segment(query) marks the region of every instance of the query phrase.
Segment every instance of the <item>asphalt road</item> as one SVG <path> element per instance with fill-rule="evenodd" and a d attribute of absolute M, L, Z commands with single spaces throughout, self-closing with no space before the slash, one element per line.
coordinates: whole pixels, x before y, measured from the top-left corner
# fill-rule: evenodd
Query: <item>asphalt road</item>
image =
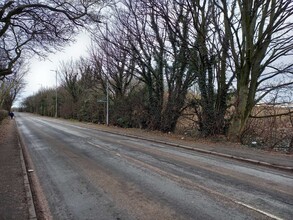
<path fill-rule="evenodd" d="M 99 219 L 103 220 L 134 219 L 257 219 L 292 219 L 293 213 L 293 177 L 292 173 L 277 170 L 210 155 L 203 154 L 152 142 L 132 138 L 77 126 L 67 122 L 24 114 L 17 114 L 17 122 L 19 131 L 31 158 L 34 168 L 34 172 L 38 177 L 39 183 L 45 196 L 50 214 L 53 219 Z"/>

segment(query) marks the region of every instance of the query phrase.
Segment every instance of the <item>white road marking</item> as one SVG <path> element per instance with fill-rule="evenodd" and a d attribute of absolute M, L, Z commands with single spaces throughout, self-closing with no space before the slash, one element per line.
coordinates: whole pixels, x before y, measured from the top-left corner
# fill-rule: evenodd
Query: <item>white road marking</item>
<path fill-rule="evenodd" d="M 243 203 L 239 201 L 233 201 L 238 204 L 246 207 L 253 210 L 265 215 L 271 218 L 278 220 L 283 220 L 283 219 L 270 213 L 264 211 L 256 208 L 247 204 Z"/>
<path fill-rule="evenodd" d="M 106 148 L 94 143 L 87 141 L 87 143 L 93 146 L 109 152 L 116 155 L 116 156 L 121 157 L 122 157 L 120 153 L 117 153 L 117 151 Z"/>
<path fill-rule="evenodd" d="M 265 211 L 259 209 L 252 206 L 236 200 L 234 200 L 231 198 L 221 193 L 217 192 L 213 190 L 203 186 L 197 185 L 197 187 L 205 190 L 210 192 L 214 194 L 220 195 L 237 204 L 260 213 L 273 219 L 279 220 L 283 220 L 283 219 L 279 217 Z M 86 142 L 89 144 L 98 148 L 100 148 L 109 152 L 113 153 L 117 156 L 122 157 L 121 154 L 115 152 L 99 145 L 91 142 Z M 132 158 L 130 159 L 134 160 L 134 158 Z M 180 178 L 179 175 L 178 178 Z M 174 176 L 176 176 L 175 174 Z"/>

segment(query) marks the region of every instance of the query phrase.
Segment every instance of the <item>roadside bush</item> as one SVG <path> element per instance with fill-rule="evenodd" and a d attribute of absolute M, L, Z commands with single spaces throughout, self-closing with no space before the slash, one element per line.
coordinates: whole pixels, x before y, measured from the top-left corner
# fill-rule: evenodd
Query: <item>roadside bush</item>
<path fill-rule="evenodd" d="M 8 116 L 8 112 L 5 110 L 0 110 L 0 125 L 3 119 L 4 119 Z"/>
<path fill-rule="evenodd" d="M 256 147 L 271 150 L 290 152 L 292 152 L 293 138 L 293 114 L 285 114 L 290 111 L 284 108 L 269 107 L 264 108 L 266 109 L 262 108 L 258 113 L 259 118 L 250 118 L 247 124 L 246 129 L 242 138 L 242 142 L 253 147 Z"/>

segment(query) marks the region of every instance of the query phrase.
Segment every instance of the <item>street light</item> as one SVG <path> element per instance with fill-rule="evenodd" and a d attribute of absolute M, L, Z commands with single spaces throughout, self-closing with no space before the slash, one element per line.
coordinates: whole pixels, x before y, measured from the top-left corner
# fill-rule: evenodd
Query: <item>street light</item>
<path fill-rule="evenodd" d="M 108 41 L 106 44 L 106 57 L 107 55 L 106 59 L 108 60 L 106 60 L 107 64 L 106 62 L 107 72 L 108 76 L 107 77 L 106 95 L 106 99 L 107 103 L 106 108 L 107 113 L 106 118 L 106 123 L 108 127 L 109 125 L 109 78 L 108 80 L 109 72 L 109 61 L 108 46 L 109 42 Z M 108 23 L 106 23 L 106 34 L 107 42 L 108 40 Z"/>
<path fill-rule="evenodd" d="M 106 104 L 106 123 L 108 127 L 109 125 L 109 82 L 107 78 L 107 84 L 106 99 L 107 103 Z"/>

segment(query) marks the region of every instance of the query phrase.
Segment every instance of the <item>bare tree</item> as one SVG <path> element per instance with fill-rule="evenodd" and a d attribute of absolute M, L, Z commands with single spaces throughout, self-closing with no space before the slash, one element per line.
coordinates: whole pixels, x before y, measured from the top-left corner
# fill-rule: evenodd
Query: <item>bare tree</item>
<path fill-rule="evenodd" d="M 79 62 L 77 61 L 75 62 L 72 60 L 65 63 L 63 62 L 60 67 L 59 70 L 63 87 L 67 90 L 71 97 L 74 103 L 77 103 L 79 99 L 81 94 L 83 91 L 80 84 L 80 80 L 82 76 L 82 73 L 78 67 L 79 67 Z"/>
<path fill-rule="evenodd" d="M 96 71 L 92 64 L 89 60 L 82 58 L 78 60 L 74 61 L 72 60 L 66 63 L 62 63 L 58 71 L 60 74 L 62 83 L 62 87 L 67 91 L 67 96 L 63 98 L 67 100 L 63 102 L 64 107 L 70 106 L 71 112 L 71 117 L 80 119 L 85 118 L 89 118 L 89 114 L 90 115 L 96 114 L 94 112 L 90 112 L 90 109 L 94 110 L 97 103 L 97 96 L 102 93 L 98 88 L 97 83 L 95 72 Z"/>
<path fill-rule="evenodd" d="M 113 95 L 113 99 L 117 99 L 126 97 L 131 91 L 135 85 L 133 80 L 135 67 L 135 61 L 133 57 L 124 48 L 128 47 L 129 43 L 124 35 L 118 31 L 113 30 L 117 27 L 114 26 L 112 30 L 109 30 L 108 24 L 107 27 L 100 30 L 99 34 L 94 36 L 93 41 L 95 45 L 91 50 L 90 55 L 90 59 L 95 69 L 96 78 L 99 79 L 102 84 L 104 90 L 106 93 L 106 85 L 108 81 L 110 88 Z"/>
<path fill-rule="evenodd" d="M 135 76 L 146 85 L 147 97 L 146 107 L 148 114 L 146 123 L 149 129 L 155 129 L 163 131 L 174 131 L 178 119 L 184 107 L 186 94 L 188 89 L 195 79 L 195 74 L 188 70 L 189 61 L 188 56 L 188 49 L 186 41 L 180 41 L 178 35 L 188 37 L 188 23 L 190 19 L 188 11 L 182 9 L 181 5 L 177 5 L 176 2 L 166 1 L 128 1 L 123 1 L 124 7 L 117 9 L 117 16 L 121 25 L 118 27 L 119 31 L 125 33 L 129 41 L 130 47 L 124 49 L 136 59 L 135 72 Z M 172 23 L 177 24 L 176 30 Z M 175 31 L 179 35 L 174 34 Z"/>
<path fill-rule="evenodd" d="M 24 62 L 20 63 L 18 61 L 18 65 L 14 67 L 15 74 L 10 74 L 10 75 L 0 82 L 0 109 L 4 109 L 8 111 L 10 111 L 12 106 L 14 102 L 17 98 L 22 90 L 23 90 L 25 86 L 24 77 L 27 72 L 28 72 L 27 65 L 26 66 Z"/>
<path fill-rule="evenodd" d="M 191 63 L 189 68 L 196 76 L 196 85 L 198 86 L 199 94 L 190 103 L 194 109 L 198 119 L 198 126 L 201 133 L 205 136 L 220 134 L 224 134 L 227 126 L 226 112 L 228 107 L 230 89 L 235 76 L 234 74 L 228 74 L 227 70 L 229 54 L 229 48 L 227 36 L 227 27 L 221 20 L 221 15 L 212 0 L 207 0 L 201 1 L 197 0 L 195 1 L 182 1 L 182 7 L 189 12 L 191 18 L 189 28 L 190 35 L 187 37 L 179 35 L 180 41 L 185 42 L 188 47 L 188 51 L 190 62 Z M 176 29 L 177 25 L 175 23 L 174 28 Z"/>
<path fill-rule="evenodd" d="M 121 32 L 118 27 L 119 23 L 112 18 L 108 20 L 109 22 L 104 27 L 100 25 L 99 31 L 95 31 L 93 37 L 94 47 L 92 47 L 90 54 L 90 59 L 95 69 L 96 84 L 101 86 L 105 97 L 108 91 L 110 102 L 110 119 L 114 124 L 124 126 L 137 126 L 132 123 L 132 117 L 133 113 L 139 104 L 137 103 L 134 105 L 129 103 L 132 98 L 134 93 L 141 88 L 140 84 L 143 84 L 133 76 L 135 76 L 134 71 L 135 71 L 136 59 L 127 50 L 130 46 L 130 44 L 125 33 Z"/>
<path fill-rule="evenodd" d="M 44 51 L 49 51 L 63 46 L 66 42 L 70 41 L 76 32 L 78 26 L 83 26 L 88 17 L 98 16 L 98 12 L 97 10 L 103 1 L 92 1 L 74 0 L 69 2 L 61 0 L 55 1 L 21 0 L 16 1 L 12 0 L 4 0 L 0 5 L 0 52 L 1 56 L 0 65 L 0 78 L 13 72 L 13 65 L 21 55 L 38 54 L 42 56 Z"/>
<path fill-rule="evenodd" d="M 233 140 L 240 140 L 249 116 L 254 106 L 266 96 L 276 89 L 293 84 L 292 71 L 293 27 L 292 19 L 293 9 L 293 2 L 286 0 L 247 1 L 238 1 L 234 0 L 229 2 L 225 1 L 213 1 L 220 8 L 223 15 L 224 22 L 229 28 L 229 34 L 228 35 L 230 50 L 232 57 L 232 64 L 230 69 L 236 76 L 237 81 L 235 99 L 235 112 L 232 123 L 229 130 L 229 137 Z M 285 59 L 291 57 L 291 59 Z"/>

